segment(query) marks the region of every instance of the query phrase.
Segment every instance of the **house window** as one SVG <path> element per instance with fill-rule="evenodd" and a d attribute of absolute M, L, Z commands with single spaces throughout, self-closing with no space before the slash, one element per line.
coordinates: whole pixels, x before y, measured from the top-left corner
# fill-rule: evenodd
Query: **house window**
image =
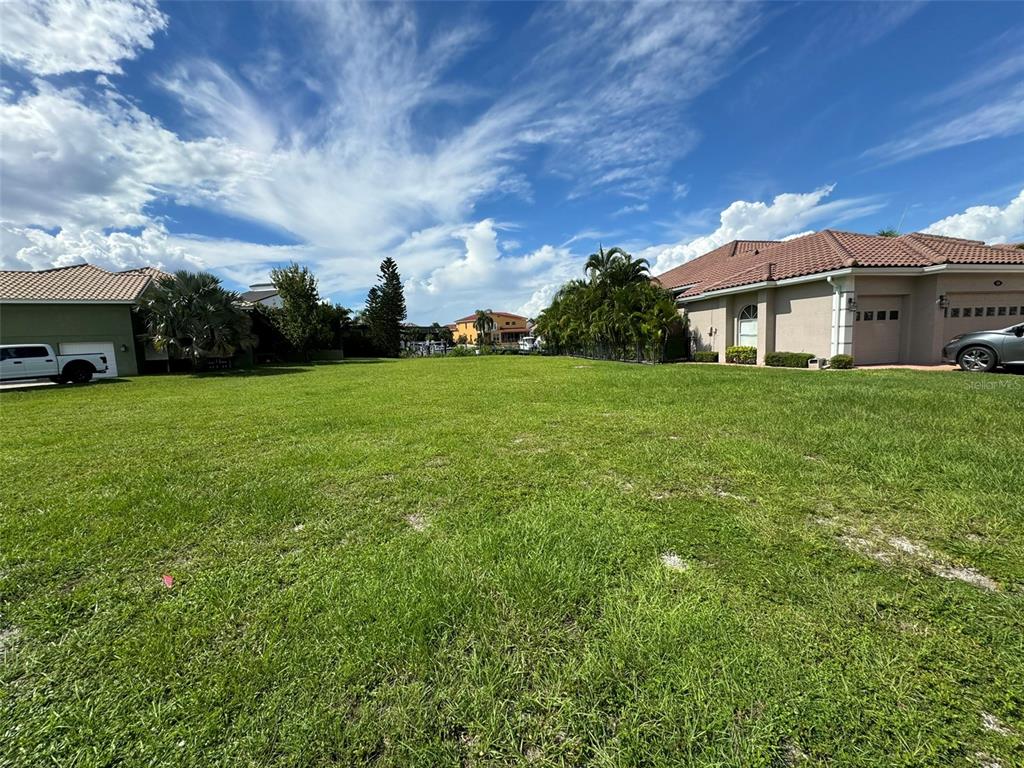
<path fill-rule="evenodd" d="M 866 321 L 870 321 L 874 319 L 874 312 L 872 311 L 865 311 L 864 314 L 864 320 Z"/>
<path fill-rule="evenodd" d="M 986 310 L 986 317 L 990 317 L 995 316 L 995 308 L 993 307 L 987 307 Z"/>
<path fill-rule="evenodd" d="M 975 317 L 979 317 L 983 316 L 983 308 L 981 307 L 975 307 L 974 310 L 974 315 Z"/>
<path fill-rule="evenodd" d="M 1017 314 L 1017 307 L 1015 306 L 1011 306 L 1010 308 L 1009 306 L 1009 310 L 1008 314 L 1012 316 Z"/>
<path fill-rule="evenodd" d="M 756 347 L 758 334 L 758 310 L 757 305 L 752 304 L 744 307 L 739 314 L 738 327 L 739 346 L 747 346 Z"/>
<path fill-rule="evenodd" d="M 997 308 L 997 316 L 1005 316 L 1007 313 L 1007 308 L 1003 306 L 1001 306 Z"/>
<path fill-rule="evenodd" d="M 883 311 L 878 311 L 876 315 L 876 320 L 883 321 L 886 319 L 886 311 L 882 310 Z"/>
<path fill-rule="evenodd" d="M 861 321 L 861 312 L 857 311 L 859 312 L 856 312 L 856 318 L 855 316 L 856 321 Z"/>
<path fill-rule="evenodd" d="M 955 318 L 961 317 L 960 316 L 960 308 L 952 308 L 950 311 L 950 317 Z"/>
<path fill-rule="evenodd" d="M 892 320 L 898 320 L 899 318 L 899 311 L 897 310 L 890 310 L 889 313 L 889 319 Z"/>

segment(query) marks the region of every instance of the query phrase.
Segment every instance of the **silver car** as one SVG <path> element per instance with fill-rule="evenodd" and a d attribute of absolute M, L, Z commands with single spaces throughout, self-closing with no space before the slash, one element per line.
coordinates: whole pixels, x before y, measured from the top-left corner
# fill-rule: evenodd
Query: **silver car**
<path fill-rule="evenodd" d="M 958 364 L 964 371 L 975 372 L 985 372 L 993 370 L 997 365 L 1024 364 L 1024 324 L 1019 324 L 998 330 L 978 331 L 959 335 L 950 340 L 942 349 L 943 361 Z"/>

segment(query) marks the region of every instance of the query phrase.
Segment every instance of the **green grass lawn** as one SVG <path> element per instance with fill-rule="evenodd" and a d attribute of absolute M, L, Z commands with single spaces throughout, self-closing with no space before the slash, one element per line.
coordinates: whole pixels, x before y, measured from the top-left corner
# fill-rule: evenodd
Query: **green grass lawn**
<path fill-rule="evenodd" d="M 1024 376 L 772 370 L 699 365 L 650 367 L 554 358 L 488 357 L 331 365 L 204 377 L 164 377 L 0 394 L 0 766 L 621 765 L 780 766 L 1024 766 Z"/>

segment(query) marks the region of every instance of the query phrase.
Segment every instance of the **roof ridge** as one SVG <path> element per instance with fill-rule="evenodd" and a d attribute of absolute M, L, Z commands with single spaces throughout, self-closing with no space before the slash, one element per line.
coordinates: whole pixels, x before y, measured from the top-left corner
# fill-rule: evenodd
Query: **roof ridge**
<path fill-rule="evenodd" d="M 851 267 L 857 265 L 857 259 L 840 241 L 832 229 L 826 228 L 819 234 L 823 234 L 827 243 L 836 253 L 839 256 L 843 266 Z"/>
<path fill-rule="evenodd" d="M 917 231 L 905 234 L 904 237 L 935 238 L 949 241 L 967 243 L 977 245 L 988 245 L 982 240 L 970 239 L 924 232 Z"/>
<path fill-rule="evenodd" d="M 895 238 L 906 245 L 916 254 L 926 259 L 930 262 L 939 264 L 948 262 L 948 257 L 940 253 L 933 248 L 921 237 L 919 233 L 912 233 Z"/>

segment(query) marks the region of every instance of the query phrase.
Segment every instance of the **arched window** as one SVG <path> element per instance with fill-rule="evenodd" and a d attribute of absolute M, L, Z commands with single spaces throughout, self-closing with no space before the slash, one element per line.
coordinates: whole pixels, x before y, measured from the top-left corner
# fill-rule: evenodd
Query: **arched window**
<path fill-rule="evenodd" d="M 741 346 L 747 346 L 756 347 L 758 334 L 758 309 L 756 304 L 751 304 L 744 307 L 740 312 L 738 319 L 738 344 Z"/>

